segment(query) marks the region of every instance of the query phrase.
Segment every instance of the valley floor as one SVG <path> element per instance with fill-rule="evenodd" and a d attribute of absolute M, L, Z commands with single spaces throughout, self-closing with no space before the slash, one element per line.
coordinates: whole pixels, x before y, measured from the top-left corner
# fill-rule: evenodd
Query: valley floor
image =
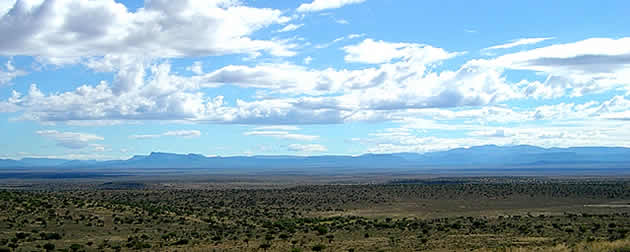
<path fill-rule="evenodd" d="M 4 183 L 0 192 L 0 251 L 129 251 L 136 250 L 161 251 L 454 251 L 630 251 L 630 181 L 626 179 L 601 178 L 475 177 L 467 178 L 387 179 L 372 183 L 334 180 L 309 184 L 304 182 L 276 183 L 263 183 L 259 181 L 196 181 L 192 183 L 180 180 L 76 181 L 27 181 Z"/>

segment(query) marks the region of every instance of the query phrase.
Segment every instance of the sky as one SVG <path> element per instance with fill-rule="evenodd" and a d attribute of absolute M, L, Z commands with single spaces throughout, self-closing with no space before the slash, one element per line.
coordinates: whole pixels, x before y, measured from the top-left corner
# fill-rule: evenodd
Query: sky
<path fill-rule="evenodd" d="M 0 0 L 0 158 L 43 157 L 77 159 L 122 159 L 151 152 L 194 153 L 210 156 L 265 155 L 359 155 L 367 153 L 427 152 L 490 144 L 503 146 L 526 144 L 544 147 L 611 146 L 630 147 L 630 19 L 630 1 L 517 1 L 315 0 L 129 0 Z"/>

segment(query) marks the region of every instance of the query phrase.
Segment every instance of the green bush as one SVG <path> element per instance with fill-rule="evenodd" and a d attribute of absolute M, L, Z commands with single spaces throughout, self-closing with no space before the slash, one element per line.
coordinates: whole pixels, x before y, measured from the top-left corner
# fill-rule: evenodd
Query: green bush
<path fill-rule="evenodd" d="M 51 251 L 55 249 L 55 245 L 51 243 L 47 243 L 43 245 L 43 248 L 47 251 Z"/>
<path fill-rule="evenodd" d="M 312 247 L 313 252 L 314 251 L 323 251 L 326 247 L 326 246 L 322 244 L 318 244 Z"/>

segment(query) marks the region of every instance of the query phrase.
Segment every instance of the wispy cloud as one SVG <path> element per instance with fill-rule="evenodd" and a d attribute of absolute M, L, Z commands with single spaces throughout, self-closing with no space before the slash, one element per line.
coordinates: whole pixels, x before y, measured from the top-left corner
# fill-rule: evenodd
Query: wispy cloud
<path fill-rule="evenodd" d="M 318 144 L 290 144 L 287 149 L 290 151 L 297 152 L 325 152 L 328 150 L 325 146 Z"/>
<path fill-rule="evenodd" d="M 280 29 L 275 32 L 287 32 L 294 31 L 298 29 L 304 25 L 305 24 L 289 24 Z"/>
<path fill-rule="evenodd" d="M 553 37 L 547 37 L 543 38 L 523 38 L 514 40 L 508 43 L 493 46 L 486 48 L 482 49 L 485 50 L 489 50 L 506 49 L 524 45 L 534 44 L 542 42 L 547 40 L 554 39 Z"/>
<path fill-rule="evenodd" d="M 287 131 L 282 131 L 262 130 L 259 130 L 255 131 L 250 131 L 243 133 L 243 135 L 248 136 L 264 136 L 277 138 L 284 139 L 294 140 L 305 141 L 312 141 L 320 138 L 318 137 L 320 136 L 312 135 L 308 135 L 292 133 Z"/>
<path fill-rule="evenodd" d="M 188 138 L 192 138 L 201 136 L 201 132 L 197 130 L 180 130 L 176 131 L 168 131 L 161 134 L 146 134 L 132 135 L 128 137 L 131 139 L 152 139 L 159 138 L 165 136 L 171 136 Z"/>
<path fill-rule="evenodd" d="M 273 125 L 269 126 L 265 126 L 255 127 L 254 130 L 278 130 L 291 131 L 300 130 L 300 128 L 296 126 L 288 125 Z"/>
<path fill-rule="evenodd" d="M 88 147 L 93 147 L 97 150 L 104 150 L 104 146 L 96 144 L 92 144 L 89 142 L 96 141 L 101 141 L 105 139 L 100 136 L 92 134 L 87 133 L 73 132 L 62 132 L 55 130 L 42 130 L 40 131 L 35 131 L 38 135 L 53 139 L 57 144 L 59 146 L 71 149 L 80 149 Z"/>
<path fill-rule="evenodd" d="M 346 5 L 355 4 L 365 2 L 365 0 L 315 0 L 311 3 L 305 3 L 300 5 L 297 9 L 298 12 L 315 12 L 330 9 L 334 9 L 342 7 Z"/>
<path fill-rule="evenodd" d="M 348 23 L 350 22 L 345 19 L 335 19 L 335 22 L 339 24 L 345 24 L 343 25 L 348 24 L 350 24 Z"/>
<path fill-rule="evenodd" d="M 319 44 L 314 46 L 315 48 L 320 49 L 329 47 L 332 45 L 345 40 L 349 40 L 363 37 L 366 35 L 364 34 L 350 34 L 346 36 L 339 37 L 335 39 L 330 42 L 323 44 Z"/>

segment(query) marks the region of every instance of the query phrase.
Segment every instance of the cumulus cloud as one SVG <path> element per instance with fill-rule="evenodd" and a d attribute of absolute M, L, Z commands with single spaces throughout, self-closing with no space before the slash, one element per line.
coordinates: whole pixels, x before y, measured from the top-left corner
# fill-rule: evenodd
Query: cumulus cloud
<path fill-rule="evenodd" d="M 165 136 L 171 136 L 187 138 L 192 138 L 201 136 L 201 132 L 198 130 L 180 130 L 176 131 L 168 131 L 161 134 L 148 134 L 132 135 L 128 137 L 131 139 L 152 139 L 159 138 Z"/>
<path fill-rule="evenodd" d="M 484 50 L 489 50 L 506 49 L 524 45 L 527 45 L 539 43 L 547 40 L 554 39 L 550 37 L 545 37 L 543 38 L 523 38 L 511 41 L 511 42 L 499 45 L 492 46 L 487 48 L 482 49 Z"/>
<path fill-rule="evenodd" d="M 37 121 L 45 123 L 64 122 L 110 122 L 156 120 L 265 125 L 332 124 L 359 121 L 403 121 L 411 118 L 432 115 L 436 117 L 466 118 L 485 122 L 499 122 L 524 120 L 528 118 L 554 118 L 553 113 L 542 107 L 537 111 L 524 112 L 498 106 L 501 102 L 528 97 L 550 98 L 561 96 L 565 87 L 552 76 L 543 81 L 529 81 L 511 82 L 506 79 L 505 68 L 515 68 L 512 64 L 519 58 L 511 54 L 488 60 L 471 60 L 454 70 L 435 71 L 432 66 L 456 54 L 439 48 L 430 47 L 429 51 L 440 52 L 436 54 L 423 52 L 428 46 L 417 44 L 383 42 L 366 39 L 354 47 L 361 48 L 367 43 L 394 49 L 385 57 L 362 56 L 358 49 L 355 57 L 385 63 L 358 69 L 314 69 L 287 63 L 263 63 L 251 66 L 241 65 L 229 65 L 210 72 L 187 77 L 172 73 L 168 62 L 154 64 L 132 57 L 105 57 L 92 65 L 93 69 L 108 70 L 111 66 L 118 71 L 112 83 L 102 82 L 95 85 L 84 85 L 70 91 L 45 94 L 35 84 L 24 94 L 15 91 L 7 100 L 0 102 L 0 112 L 21 112 L 16 119 Z M 229 85 L 257 89 L 257 100 L 225 102 L 223 96 L 207 97 L 201 89 Z M 450 108 L 459 108 L 456 112 Z"/>
<path fill-rule="evenodd" d="M 313 0 L 313 2 L 301 4 L 297 9 L 298 12 L 315 12 L 330 9 L 334 9 L 342 7 L 346 5 L 355 4 L 365 2 L 365 0 Z"/>
<path fill-rule="evenodd" d="M 0 18 L 0 34 L 13 34 L 0 40 L 0 55 L 27 55 L 34 56 L 54 64 L 74 63 L 83 58 L 98 57 L 112 54 L 117 55 L 143 55 L 148 57 L 167 58 L 192 56 L 197 57 L 237 53 L 254 54 L 264 51 L 276 56 L 291 56 L 296 54 L 290 49 L 294 46 L 281 41 L 251 39 L 250 36 L 256 31 L 274 24 L 283 24 L 291 19 L 278 10 L 243 6 L 239 1 L 223 0 L 215 1 L 195 0 L 173 1 L 159 0 L 147 1 L 144 7 L 134 12 L 129 11 L 126 6 L 113 0 L 93 1 L 74 0 L 64 1 L 45 0 L 43 1 L 17 1 L 10 11 Z"/>
<path fill-rule="evenodd" d="M 328 150 L 325 146 L 318 144 L 290 144 L 287 149 L 290 151 L 295 152 L 325 152 Z"/>
<path fill-rule="evenodd" d="M 0 66 L 0 86 L 8 83 L 14 79 L 15 78 L 21 76 L 26 75 L 26 72 L 15 68 L 10 60 L 5 64 L 4 69 Z"/>
<path fill-rule="evenodd" d="M 158 74 L 171 71 L 168 65 L 156 66 L 153 70 L 157 76 L 148 83 L 144 83 L 142 79 L 121 91 L 115 86 L 111 86 L 104 82 L 94 86 L 84 85 L 77 88 L 73 91 L 46 95 L 39 90 L 36 85 L 31 85 L 27 95 L 15 92 L 8 102 L 16 106 L 22 107 L 24 112 L 20 119 L 46 121 L 93 120 L 142 120 L 151 118 L 156 119 L 182 119 L 193 116 L 204 105 L 202 93 L 184 92 L 191 89 L 194 82 L 189 82 L 177 77 Z"/>
<path fill-rule="evenodd" d="M 448 107 L 467 106 L 478 106 L 502 101 L 520 96 L 520 91 L 515 90 L 513 86 L 506 82 L 499 69 L 472 62 L 464 65 L 457 71 L 444 71 L 440 73 L 429 72 L 429 65 L 456 55 L 437 48 L 427 49 L 438 53 L 420 52 L 429 47 L 409 44 L 393 44 L 385 42 L 377 42 L 378 46 L 390 47 L 393 51 L 378 59 L 371 56 L 359 56 L 367 62 L 389 61 L 395 58 L 401 58 L 397 62 L 381 64 L 377 67 L 373 67 L 355 70 L 337 70 L 333 69 L 315 70 L 288 64 L 259 65 L 254 67 L 244 66 L 227 66 L 207 75 L 207 82 L 216 83 L 228 83 L 246 87 L 265 88 L 277 92 L 317 95 L 326 94 L 342 94 L 325 98 L 305 97 L 296 99 L 291 103 L 304 108 L 334 108 L 347 111 L 370 110 L 386 110 L 412 108 Z M 371 40 L 366 40 L 362 44 L 372 44 Z M 366 54 L 369 51 L 379 51 L 365 49 Z"/>
<path fill-rule="evenodd" d="M 375 41 L 371 39 L 366 39 L 358 44 L 344 47 L 343 49 L 346 53 L 345 60 L 348 62 L 353 62 L 373 64 L 387 63 L 395 59 L 412 59 L 424 64 L 436 62 L 451 58 L 457 55 L 457 53 L 449 53 L 443 49 L 421 44 L 407 43 L 393 43 L 382 41 Z"/>
<path fill-rule="evenodd" d="M 303 63 L 306 65 L 309 65 L 313 59 L 311 56 L 308 56 L 303 59 Z"/>
<path fill-rule="evenodd" d="M 184 77 L 171 73 L 169 63 L 151 65 L 146 72 L 143 64 L 124 57 L 108 59 L 121 64 L 112 84 L 104 82 L 94 86 L 84 85 L 72 91 L 60 93 L 45 94 L 38 89 L 36 85 L 32 85 L 27 94 L 14 92 L 11 98 L 1 104 L 3 109 L 23 112 L 18 119 L 51 122 L 121 120 L 181 120 L 217 123 L 266 124 L 304 124 L 337 123 L 359 120 L 373 120 L 383 114 L 379 110 L 397 110 L 427 108 L 444 108 L 464 106 L 479 106 L 503 101 L 519 95 L 497 70 L 480 64 L 470 63 L 455 71 L 432 72 L 427 64 L 436 60 L 412 57 L 374 67 L 352 70 L 323 69 L 317 70 L 290 64 L 261 64 L 254 66 L 230 65 L 206 74 Z M 251 101 L 236 100 L 236 104 L 226 105 L 222 96 L 208 97 L 198 90 L 207 87 L 217 87 L 222 85 L 231 85 L 261 89 L 266 92 L 290 94 L 298 97 L 267 99 Z"/>
<path fill-rule="evenodd" d="M 204 74 L 203 73 L 202 62 L 198 61 L 195 61 L 192 65 L 186 68 L 186 70 L 190 71 L 198 75 Z"/>
<path fill-rule="evenodd" d="M 92 146 L 97 150 L 104 150 L 103 146 L 95 144 L 91 144 L 90 142 L 95 141 L 101 141 L 105 139 L 100 136 L 95 135 L 86 133 L 70 132 L 60 132 L 56 130 L 42 130 L 40 131 L 36 131 L 36 134 L 52 139 L 56 142 L 58 146 L 73 149 L 81 149 Z"/>
<path fill-rule="evenodd" d="M 566 143 L 579 145 L 589 143 L 618 144 L 630 134 L 624 123 L 629 117 L 630 103 L 626 97 L 630 92 L 630 38 L 594 38 L 506 54 L 488 59 L 473 59 L 456 66 L 442 63 L 463 53 L 419 43 L 392 42 L 367 38 L 348 43 L 366 35 L 352 34 L 336 38 L 328 43 L 314 45 L 315 50 L 341 44 L 346 63 L 357 63 L 346 69 L 342 67 L 319 68 L 307 66 L 312 60 L 311 56 L 301 55 L 304 65 L 288 62 L 286 56 L 294 56 L 300 47 L 292 43 L 301 39 L 261 39 L 255 36 L 268 31 L 287 32 L 300 28 L 299 13 L 292 19 L 276 9 L 247 7 L 243 1 L 223 0 L 146 1 L 145 5 L 133 11 L 113 0 L 85 1 L 24 0 L 20 1 L 0 1 L 0 34 L 11 34 L 0 39 L 0 56 L 25 55 L 44 63 L 61 65 L 79 63 L 96 72 L 113 73 L 111 80 L 86 84 L 70 90 L 56 91 L 51 88 L 37 88 L 49 83 L 32 84 L 27 91 L 13 91 L 6 100 L 0 101 L 0 112 L 16 113 L 14 120 L 29 120 L 49 124 L 60 122 L 78 126 L 101 125 L 159 120 L 205 123 L 258 125 L 243 134 L 301 141 L 314 141 L 320 136 L 298 134 L 299 124 L 332 124 L 362 121 L 386 121 L 402 124 L 401 128 L 371 133 L 372 139 L 360 139 L 371 146 L 370 151 L 425 151 L 494 143 L 500 144 L 529 143 L 547 146 Z M 251 59 L 262 55 L 276 57 L 246 64 L 234 63 L 214 69 L 204 69 L 200 60 L 185 68 L 194 75 L 180 75 L 171 71 L 170 58 L 204 57 L 242 53 Z M 39 135 L 50 138 L 66 148 L 92 148 L 103 152 L 107 148 L 92 142 L 103 140 L 94 135 L 70 132 L 38 131 Z M 615 97 L 577 104 L 567 100 L 533 108 L 520 108 L 511 102 L 517 99 L 549 99 L 603 92 L 615 90 Z M 315 0 L 298 6 L 298 12 L 314 12 L 363 2 L 364 0 Z M 210 96 L 208 90 L 227 85 L 254 90 L 253 97 L 224 97 L 219 94 Z M 504 49 L 539 43 L 552 38 L 524 38 L 482 49 L 496 54 Z M 10 60 L 0 68 L 0 86 L 26 73 L 14 66 Z M 192 130 L 129 136 L 134 139 L 166 137 L 198 137 L 202 132 Z M 453 130 L 465 131 L 460 138 L 439 138 L 423 135 L 422 131 Z M 295 151 L 326 151 L 324 145 L 289 145 Z M 513 69 L 529 73 L 522 80 L 512 78 Z M 561 128 L 570 125 L 571 131 Z"/>

